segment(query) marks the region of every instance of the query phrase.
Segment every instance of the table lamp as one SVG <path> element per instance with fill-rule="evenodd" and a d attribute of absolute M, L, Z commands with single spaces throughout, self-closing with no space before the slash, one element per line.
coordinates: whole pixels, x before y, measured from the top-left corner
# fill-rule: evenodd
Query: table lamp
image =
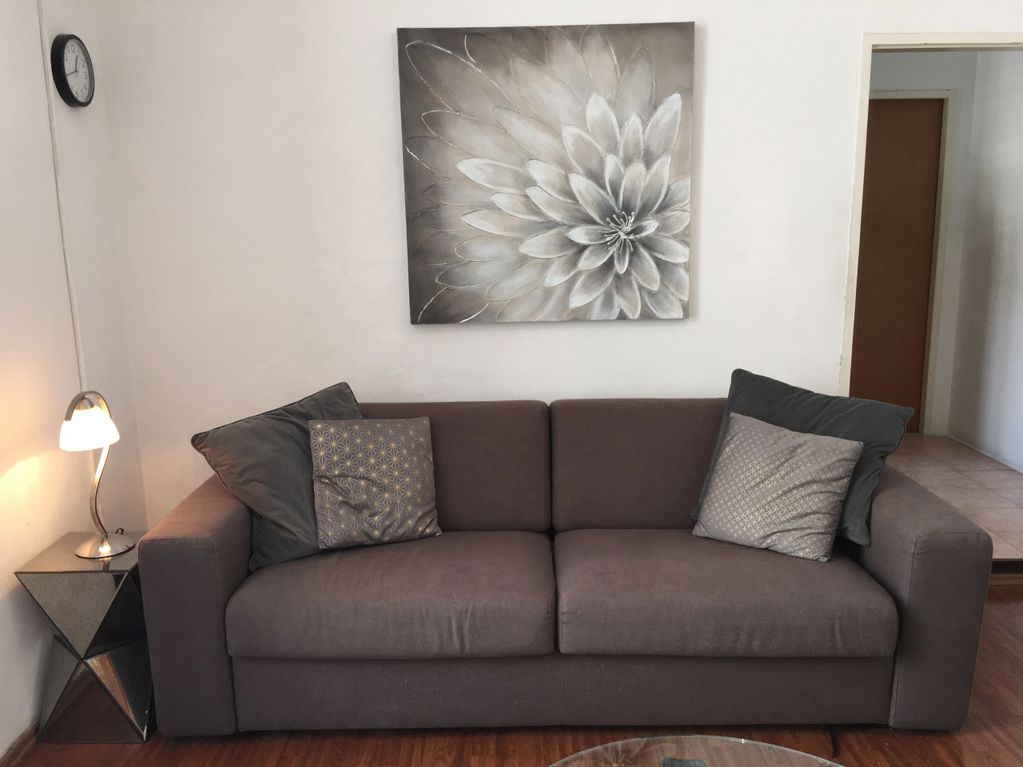
<path fill-rule="evenodd" d="M 134 540 L 118 532 L 109 533 L 102 522 L 98 498 L 99 487 L 109 452 L 109 446 L 119 440 L 119 432 L 111 417 L 108 405 L 104 397 L 96 391 L 83 391 L 76 395 L 69 404 L 60 430 L 59 447 L 66 451 L 88 451 L 102 448 L 102 452 L 96 467 L 91 489 L 90 508 L 96 534 L 76 549 L 76 555 L 82 558 L 95 559 L 110 557 L 126 552 L 134 547 Z"/>

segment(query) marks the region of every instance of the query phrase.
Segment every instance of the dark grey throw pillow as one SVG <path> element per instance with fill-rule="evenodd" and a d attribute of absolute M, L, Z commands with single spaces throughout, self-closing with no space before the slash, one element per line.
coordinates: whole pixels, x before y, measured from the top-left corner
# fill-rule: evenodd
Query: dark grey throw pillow
<path fill-rule="evenodd" d="M 202 454 L 230 492 L 253 511 L 251 570 L 311 555 L 319 551 L 316 531 L 309 429 L 309 421 L 320 419 L 361 419 L 361 413 L 355 397 L 347 383 L 339 383 L 293 403 L 197 434 L 192 439 L 192 446 Z"/>
<path fill-rule="evenodd" d="M 336 549 L 412 540 L 442 534 L 438 525 L 430 419 L 421 417 L 409 419 L 379 419 L 355 421 L 314 421 L 310 423 L 314 494 L 319 548 Z"/>
<path fill-rule="evenodd" d="M 850 478 L 862 450 L 862 443 L 833 437 L 799 433 L 732 412 L 728 417 L 729 424 L 693 534 L 823 562 L 829 560 Z"/>
<path fill-rule="evenodd" d="M 692 515 L 698 519 L 728 426 L 728 415 L 734 412 L 794 431 L 834 437 L 860 442 L 864 446 L 849 484 L 837 535 L 862 545 L 870 545 L 869 520 L 873 493 L 876 488 L 887 457 L 897 449 L 905 434 L 906 424 L 913 414 L 913 408 L 858 398 L 823 395 L 744 370 L 738 369 L 733 372 L 726 409 L 713 459 L 699 502 Z"/>

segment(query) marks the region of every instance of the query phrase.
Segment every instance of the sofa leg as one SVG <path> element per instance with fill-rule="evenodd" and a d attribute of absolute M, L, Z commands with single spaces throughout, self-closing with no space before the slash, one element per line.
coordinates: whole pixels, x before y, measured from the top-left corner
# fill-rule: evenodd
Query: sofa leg
<path fill-rule="evenodd" d="M 831 757 L 834 758 L 839 755 L 839 733 L 837 727 L 833 725 L 829 725 L 829 730 L 831 745 Z"/>

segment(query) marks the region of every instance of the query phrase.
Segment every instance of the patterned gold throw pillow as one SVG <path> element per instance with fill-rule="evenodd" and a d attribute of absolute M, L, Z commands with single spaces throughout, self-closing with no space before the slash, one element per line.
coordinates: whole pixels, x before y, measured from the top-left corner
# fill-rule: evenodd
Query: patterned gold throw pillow
<path fill-rule="evenodd" d="M 437 518 L 431 436 L 429 418 L 389 419 L 346 421 L 310 421 L 315 511 L 319 548 L 335 549 L 395 542 L 440 535 Z"/>

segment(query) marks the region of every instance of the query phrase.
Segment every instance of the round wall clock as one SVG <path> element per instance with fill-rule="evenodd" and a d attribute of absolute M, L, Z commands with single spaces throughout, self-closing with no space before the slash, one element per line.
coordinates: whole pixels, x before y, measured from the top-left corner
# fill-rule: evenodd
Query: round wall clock
<path fill-rule="evenodd" d="M 54 38 L 51 49 L 51 69 L 57 91 L 65 103 L 72 107 L 83 107 L 91 103 L 95 90 L 95 79 L 92 61 L 88 51 L 82 40 L 75 35 L 63 34 Z"/>

